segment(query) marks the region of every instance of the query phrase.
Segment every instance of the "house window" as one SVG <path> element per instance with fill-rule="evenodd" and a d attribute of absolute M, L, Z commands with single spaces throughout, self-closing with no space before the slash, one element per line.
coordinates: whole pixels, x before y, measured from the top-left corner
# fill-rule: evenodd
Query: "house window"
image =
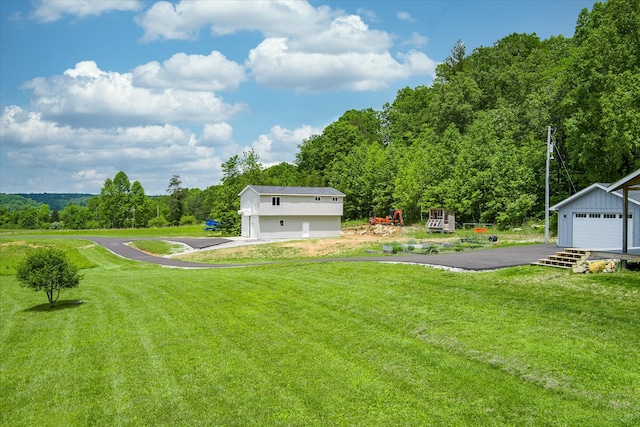
<path fill-rule="evenodd" d="M 276 196 L 272 197 L 272 205 L 275 206 L 279 206 L 280 204 L 280 198 L 279 196 Z"/>
<path fill-rule="evenodd" d="M 285 221 L 281 219 L 280 221 L 279 219 L 279 225 L 280 227 L 284 227 L 285 223 Z"/>
<path fill-rule="evenodd" d="M 317 202 L 321 201 L 321 197 L 319 196 L 315 196 L 315 201 Z"/>
<path fill-rule="evenodd" d="M 576 213 L 575 216 L 577 218 L 586 218 L 587 216 L 587 214 L 581 213 Z"/>
<path fill-rule="evenodd" d="M 601 214 L 595 214 L 591 213 L 593 214 L 589 214 L 589 218 L 601 218 Z"/>
<path fill-rule="evenodd" d="M 604 214 L 604 218 L 607 219 L 614 219 L 616 218 L 616 214 Z"/>
<path fill-rule="evenodd" d="M 627 218 L 630 219 L 632 219 L 632 214 L 628 214 Z M 622 220 L 623 216 L 621 213 L 619 216 L 620 220 L 621 218 Z"/>
<path fill-rule="evenodd" d="M 338 202 L 339 200 L 339 198 L 337 197 L 333 197 L 332 200 L 334 202 Z"/>

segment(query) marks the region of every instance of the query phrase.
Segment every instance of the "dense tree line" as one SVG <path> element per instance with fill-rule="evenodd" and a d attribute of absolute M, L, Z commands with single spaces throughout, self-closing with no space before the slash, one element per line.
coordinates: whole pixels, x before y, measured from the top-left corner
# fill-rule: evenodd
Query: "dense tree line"
<path fill-rule="evenodd" d="M 51 210 L 61 210 L 66 206 L 71 203 L 82 206 L 86 206 L 89 200 L 94 195 L 90 194 L 70 193 L 18 193 L 17 196 L 21 196 L 27 199 L 33 200 L 39 204 L 47 204 Z"/>
<path fill-rule="evenodd" d="M 224 163 L 222 181 L 204 190 L 183 188 L 179 175 L 171 177 L 165 196 L 147 198 L 139 182 L 130 183 L 123 171 L 105 183 L 100 195 L 90 199 L 86 207 L 69 205 L 60 211 L 60 221 L 68 228 L 161 226 L 200 222 L 209 217 L 219 219 L 231 234 L 239 230 L 239 192 L 248 184 L 273 185 L 332 186 L 346 194 L 344 219 L 357 219 L 386 214 L 390 208 L 403 209 L 407 222 L 419 220 L 423 211 L 436 206 L 454 210 L 460 222 L 490 222 L 508 226 L 544 216 L 545 168 L 547 126 L 554 126 L 558 157 L 567 163 L 554 162 L 552 174 L 552 203 L 570 195 L 574 186 L 581 189 L 595 182 L 612 182 L 640 167 L 640 0 L 608 0 L 580 13 L 573 38 L 552 37 L 544 41 L 534 34 L 512 34 L 487 47 L 480 47 L 467 54 L 463 41 L 457 42 L 444 62 L 438 66 L 433 85 L 401 89 L 394 100 L 377 111 L 371 108 L 347 111 L 339 119 L 300 144 L 294 164 L 283 163 L 266 169 L 252 150 L 232 157 Z M 32 206 L 22 222 L 26 228 L 43 223 L 46 213 Z M 0 225 L 11 214 L 0 209 Z"/>
<path fill-rule="evenodd" d="M 28 207 L 39 207 L 42 203 L 27 197 L 21 195 L 15 194 L 4 194 L 0 193 L 0 206 L 4 207 L 9 211 L 16 211 L 24 209 Z"/>
<path fill-rule="evenodd" d="M 611 182 L 640 167 L 640 1 L 612 0 L 581 11 L 573 38 L 555 37 L 542 41 L 534 34 L 513 34 L 498 41 L 491 47 L 481 47 L 468 54 L 462 41 L 457 42 L 447 59 L 438 66 L 436 78 L 432 85 L 401 89 L 393 102 L 385 105 L 381 111 L 349 111 L 318 135 L 304 141 L 297 156 L 302 182 L 334 186 L 346 194 L 345 217 L 355 218 L 384 214 L 391 207 L 405 210 L 405 219 L 417 220 L 422 210 L 432 207 L 443 207 L 454 210 L 461 222 L 492 222 L 509 225 L 544 215 L 544 179 L 547 126 L 553 126 L 559 154 L 568 164 L 568 175 L 559 161 L 553 164 L 552 195 L 556 202 L 572 193 L 569 176 L 577 188 L 583 188 L 595 182 Z"/>

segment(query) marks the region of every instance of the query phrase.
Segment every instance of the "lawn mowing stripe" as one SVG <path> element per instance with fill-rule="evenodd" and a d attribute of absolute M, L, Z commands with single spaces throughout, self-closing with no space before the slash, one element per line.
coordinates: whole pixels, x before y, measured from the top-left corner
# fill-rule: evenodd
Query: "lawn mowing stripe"
<path fill-rule="evenodd" d="M 116 425 L 151 424 L 323 424 L 348 424 L 387 425 L 399 420 L 407 425 L 432 424 L 533 424 L 541 422 L 570 425 L 631 423 L 638 419 L 627 405 L 639 402 L 636 390 L 614 410 L 602 400 L 616 394 L 605 387 L 584 387 L 591 383 L 580 376 L 575 390 L 546 389 L 539 384 L 521 378 L 532 371 L 517 370 L 560 353 L 524 347 L 537 332 L 555 335 L 560 346 L 562 335 L 553 331 L 554 322 L 566 335 L 576 324 L 584 329 L 584 340 L 577 336 L 574 343 L 597 346 L 607 355 L 621 354 L 617 362 L 628 369 L 637 359 L 623 351 L 625 345 L 617 340 L 632 333 L 623 320 L 636 303 L 628 303 L 612 325 L 627 328 L 613 335 L 599 336 L 606 331 L 605 323 L 591 334 L 587 329 L 592 317 L 563 317 L 560 309 L 547 310 L 549 289 L 524 286 L 529 270 L 519 270 L 522 277 L 510 285 L 503 274 L 489 273 L 479 283 L 473 276 L 440 272 L 422 267 L 356 264 L 348 265 L 326 263 L 220 271 L 179 271 L 137 267 L 86 270 L 86 283 L 69 295 L 86 300 L 83 306 L 63 311 L 72 318 L 76 328 L 69 338 L 78 351 L 67 354 L 81 359 L 73 367 L 95 366 L 96 378 L 87 385 L 97 400 L 84 402 L 74 394 L 84 391 L 81 372 L 72 373 L 73 383 L 59 386 L 58 391 L 69 396 L 67 407 L 78 412 L 68 420 L 98 422 L 106 418 Z M 544 372 L 576 366 L 568 355 L 561 365 L 550 358 Z M 588 310 L 594 305 L 565 292 L 568 303 Z M 22 348 L 34 348 L 37 328 L 29 327 Z M 612 384 L 625 385 L 623 373 L 609 367 Z M 162 394 L 176 389 L 179 398 L 163 406 Z M 615 315 L 615 305 L 626 302 L 613 300 L 598 309 Z M 23 326 L 34 325 L 32 312 L 15 321 Z M 114 352 L 115 362 L 99 364 L 103 352 Z M 24 304 L 23 290 L 15 287 L 15 304 Z M 112 390 L 109 378 L 119 379 L 119 396 Z M 66 347 L 54 346 L 49 354 L 66 354 Z M 574 275 L 559 278 L 579 287 Z M 7 408 L 7 400 L 0 395 L 0 412 Z M 44 413 L 45 405 L 32 405 L 27 407 Z M 587 364 L 594 356 L 578 354 Z M 448 342 L 458 343 L 458 347 L 446 347 Z M 499 335 L 520 333 L 516 338 Z M 0 355 L 7 352 L 2 341 Z M 508 291 L 501 298 L 499 287 Z"/>
<path fill-rule="evenodd" d="M 162 408 L 162 412 L 176 411 L 177 413 L 188 412 L 188 405 L 182 400 L 180 391 L 172 372 L 168 369 L 162 348 L 171 337 L 167 332 L 172 331 L 172 325 L 162 309 L 156 292 L 141 292 L 123 281 L 111 285 L 110 292 L 104 296 L 110 299 L 101 302 L 109 304 L 110 309 L 107 320 L 108 324 L 118 326 L 113 342 L 115 361 L 115 366 L 125 366 L 127 370 L 113 372 L 112 385 L 116 394 L 127 393 L 122 400 L 126 402 L 126 407 L 122 409 L 122 413 L 128 413 L 132 409 L 143 406 L 138 403 L 142 399 L 155 408 Z M 127 342 L 128 346 L 122 346 L 120 342 Z M 135 395 L 130 394 L 131 389 L 135 391 Z M 165 414 L 153 414 L 161 416 Z"/>
<path fill-rule="evenodd" d="M 500 359 L 502 357 L 498 355 L 493 356 L 495 357 L 490 358 L 490 361 L 493 361 L 494 364 L 496 359 Z M 524 374 L 529 377 L 528 379 L 530 380 L 532 376 L 530 373 L 526 373 L 528 374 Z"/>

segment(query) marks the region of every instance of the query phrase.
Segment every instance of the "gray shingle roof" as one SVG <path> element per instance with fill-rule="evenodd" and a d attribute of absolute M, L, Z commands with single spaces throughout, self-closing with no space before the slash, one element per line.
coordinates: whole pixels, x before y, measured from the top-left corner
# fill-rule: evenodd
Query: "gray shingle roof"
<path fill-rule="evenodd" d="M 339 196 L 344 197 L 345 195 L 336 189 L 329 187 L 306 187 L 284 186 L 268 186 L 248 185 L 243 192 L 248 188 L 252 189 L 257 193 L 261 195 L 298 195 L 321 196 Z"/>

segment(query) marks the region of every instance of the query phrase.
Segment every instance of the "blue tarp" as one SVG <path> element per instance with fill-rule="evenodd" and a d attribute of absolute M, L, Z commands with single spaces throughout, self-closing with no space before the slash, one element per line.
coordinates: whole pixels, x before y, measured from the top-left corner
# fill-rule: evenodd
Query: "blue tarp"
<path fill-rule="evenodd" d="M 209 219 L 205 221 L 206 225 L 206 227 L 202 230 L 207 231 L 217 231 L 218 227 L 220 224 L 221 223 L 215 220 L 214 220 Z"/>

